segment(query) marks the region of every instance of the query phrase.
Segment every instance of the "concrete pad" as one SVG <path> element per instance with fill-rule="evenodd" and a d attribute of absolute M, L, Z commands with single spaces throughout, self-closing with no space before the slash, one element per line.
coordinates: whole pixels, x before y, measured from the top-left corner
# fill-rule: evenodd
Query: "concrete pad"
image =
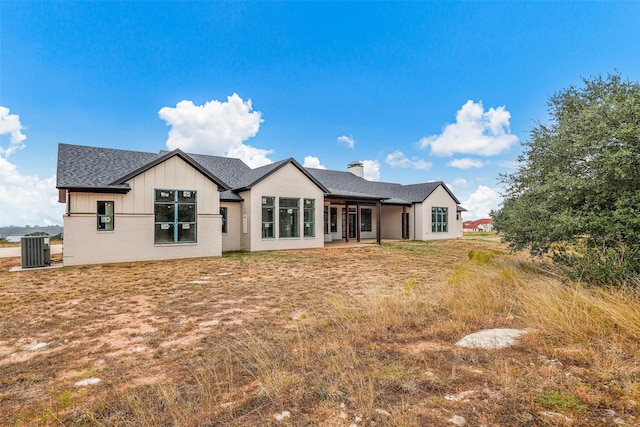
<path fill-rule="evenodd" d="M 526 333 L 526 330 L 510 329 L 490 329 L 477 332 L 466 336 L 457 342 L 456 345 L 469 348 L 474 348 L 497 349 L 507 347 L 513 344 L 517 338 Z"/>

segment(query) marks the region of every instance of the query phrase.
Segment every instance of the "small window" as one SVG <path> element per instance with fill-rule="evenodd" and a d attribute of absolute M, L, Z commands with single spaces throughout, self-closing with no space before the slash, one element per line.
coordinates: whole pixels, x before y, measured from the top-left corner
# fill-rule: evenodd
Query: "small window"
<path fill-rule="evenodd" d="M 364 232 L 368 232 L 372 231 L 372 209 L 368 208 L 362 208 L 361 211 L 361 231 Z"/>
<path fill-rule="evenodd" d="M 448 207 L 432 207 L 432 232 L 448 232 Z"/>
<path fill-rule="evenodd" d="M 304 237 L 315 237 L 315 199 L 304 199 L 304 216 L 303 220 L 304 224 Z"/>
<path fill-rule="evenodd" d="M 274 212 L 275 210 L 275 197 L 262 197 L 262 238 L 275 238 L 274 222 L 275 218 Z"/>
<path fill-rule="evenodd" d="M 114 231 L 114 201 L 97 201 L 97 231 Z"/>
<path fill-rule="evenodd" d="M 279 198 L 279 238 L 296 238 L 300 236 L 299 229 L 299 204 L 300 200 L 296 198 Z"/>
<path fill-rule="evenodd" d="M 227 208 L 225 207 L 221 207 L 220 210 L 220 214 L 222 217 L 222 232 L 223 234 L 227 234 Z"/>

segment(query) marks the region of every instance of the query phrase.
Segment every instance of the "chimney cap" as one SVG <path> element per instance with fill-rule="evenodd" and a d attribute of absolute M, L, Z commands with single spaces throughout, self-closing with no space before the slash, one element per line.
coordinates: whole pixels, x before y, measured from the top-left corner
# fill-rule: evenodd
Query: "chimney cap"
<path fill-rule="evenodd" d="M 359 161 L 355 161 L 348 164 L 348 167 L 354 167 L 363 166 L 363 162 Z"/>

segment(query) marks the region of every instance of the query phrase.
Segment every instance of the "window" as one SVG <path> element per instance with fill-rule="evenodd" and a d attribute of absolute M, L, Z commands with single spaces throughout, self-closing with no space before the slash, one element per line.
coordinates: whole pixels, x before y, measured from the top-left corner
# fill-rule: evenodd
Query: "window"
<path fill-rule="evenodd" d="M 304 199 L 304 210 L 303 214 L 304 228 L 304 237 L 315 237 L 315 199 Z"/>
<path fill-rule="evenodd" d="M 448 232 L 448 208 L 444 207 L 432 207 L 432 232 Z"/>
<path fill-rule="evenodd" d="M 114 201 L 97 201 L 97 231 L 114 231 Z"/>
<path fill-rule="evenodd" d="M 292 238 L 299 237 L 299 199 L 289 198 L 279 198 L 279 238 Z"/>
<path fill-rule="evenodd" d="M 329 208 L 328 206 L 324 206 L 324 234 L 329 234 L 329 218 L 328 211 L 329 213 Z"/>
<path fill-rule="evenodd" d="M 275 197 L 262 197 L 262 238 L 275 238 L 274 225 Z"/>
<path fill-rule="evenodd" d="M 154 205 L 155 227 L 154 239 L 156 244 L 185 243 L 196 242 L 197 217 L 196 208 L 196 191 L 170 190 L 155 190 L 155 201 Z"/>
<path fill-rule="evenodd" d="M 223 234 L 227 234 L 227 208 L 225 207 L 221 207 L 220 210 L 220 214 L 222 217 L 222 232 Z"/>
<path fill-rule="evenodd" d="M 362 208 L 361 211 L 361 231 L 364 232 L 368 232 L 372 231 L 372 209 L 368 208 Z"/>
<path fill-rule="evenodd" d="M 331 213 L 330 217 L 330 221 L 331 231 L 333 233 L 337 233 L 338 210 L 338 208 L 333 207 L 329 209 Z"/>

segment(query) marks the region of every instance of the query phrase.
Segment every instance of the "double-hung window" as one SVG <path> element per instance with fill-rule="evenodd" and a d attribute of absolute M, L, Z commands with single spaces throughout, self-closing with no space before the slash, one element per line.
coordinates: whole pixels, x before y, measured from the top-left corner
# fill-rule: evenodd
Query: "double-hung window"
<path fill-rule="evenodd" d="M 114 201 L 97 201 L 97 231 L 114 231 Z"/>
<path fill-rule="evenodd" d="M 448 207 L 432 207 L 432 232 L 448 232 Z"/>
<path fill-rule="evenodd" d="M 171 190 L 155 190 L 154 210 L 155 222 L 154 243 L 159 244 L 186 243 L 197 242 L 197 191 Z"/>
<path fill-rule="evenodd" d="M 275 197 L 262 197 L 262 238 L 275 238 L 274 222 L 275 216 Z"/>
<path fill-rule="evenodd" d="M 299 204 L 300 200 L 296 198 L 279 198 L 279 238 L 296 238 L 300 236 L 299 229 L 300 229 L 299 222 Z"/>
<path fill-rule="evenodd" d="M 315 237 L 315 199 L 304 199 L 304 237 Z"/>

